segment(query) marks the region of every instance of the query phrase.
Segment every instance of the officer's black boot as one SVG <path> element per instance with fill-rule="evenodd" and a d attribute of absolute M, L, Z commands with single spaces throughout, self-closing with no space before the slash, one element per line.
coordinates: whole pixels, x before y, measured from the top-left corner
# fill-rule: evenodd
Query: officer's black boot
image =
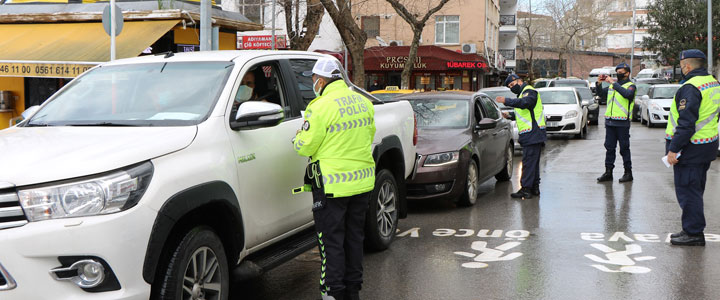
<path fill-rule="evenodd" d="M 603 174 L 599 177 L 597 179 L 598 182 L 602 182 L 611 181 L 613 178 L 613 167 L 606 167 L 606 170 L 604 174 Z"/>
<path fill-rule="evenodd" d="M 519 198 L 530 199 L 533 197 L 531 192 L 530 189 L 523 187 L 518 191 L 514 193 L 511 194 L 511 197 L 514 198 Z"/>
<path fill-rule="evenodd" d="M 530 191 L 532 195 L 537 196 L 541 195 L 540 194 L 540 190 L 539 185 L 535 185 Z"/>
<path fill-rule="evenodd" d="M 619 180 L 620 183 L 633 181 L 633 178 L 631 168 L 626 168 L 624 173 L 622 177 Z"/>

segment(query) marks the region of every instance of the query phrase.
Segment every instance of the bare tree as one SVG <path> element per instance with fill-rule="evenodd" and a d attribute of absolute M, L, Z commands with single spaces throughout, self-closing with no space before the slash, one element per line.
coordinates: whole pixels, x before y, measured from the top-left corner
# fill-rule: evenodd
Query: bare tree
<path fill-rule="evenodd" d="M 523 54 L 524 59 L 528 67 L 528 81 L 531 82 L 535 79 L 534 66 L 534 49 L 537 45 L 537 40 L 536 40 L 540 26 L 539 26 L 538 22 L 532 22 L 537 16 L 533 14 L 533 10 L 530 1 L 527 1 L 529 5 L 527 11 L 527 15 L 525 16 L 520 12 L 518 12 L 518 20 L 517 24 L 520 29 L 517 37 L 520 50 Z M 530 53 L 526 56 L 526 51 Z"/>
<path fill-rule="evenodd" d="M 324 13 L 324 9 L 319 0 L 280 0 L 283 7 L 287 33 L 291 50 L 307 50 L 317 35 Z M 304 17 L 301 24 L 301 16 L 300 12 L 303 5 L 306 10 Z"/>
<path fill-rule="evenodd" d="M 411 73 L 417 56 L 417 52 L 421 37 L 425 26 L 430 17 L 440 10 L 450 0 L 442 0 L 434 7 L 429 9 L 422 18 L 418 19 L 418 13 L 413 13 L 408 10 L 407 7 L 398 0 L 387 0 L 393 8 L 410 26 L 413 33 L 413 39 L 411 44 L 407 61 L 405 63 L 401 76 L 401 85 L 403 89 L 409 89 Z M 415 4 L 419 1 L 407 0 L 411 4 Z M 427 1 L 427 8 L 430 7 L 432 1 Z"/>
<path fill-rule="evenodd" d="M 604 20 L 604 6 L 595 4 L 593 0 L 550 0 L 545 3 L 545 8 L 551 17 L 555 20 L 555 24 L 553 41 L 554 47 L 558 52 L 558 76 L 567 68 L 563 64 L 563 56 L 571 52 L 574 48 L 574 42 L 577 37 L 587 35 L 601 34 Z"/>
<path fill-rule="evenodd" d="M 365 76 L 364 65 L 364 51 L 367 38 L 366 34 L 355 21 L 351 12 L 351 5 L 350 0 L 319 0 L 327 11 L 341 36 L 344 43 L 351 55 L 353 70 L 353 81 L 357 86 L 364 87 Z"/>

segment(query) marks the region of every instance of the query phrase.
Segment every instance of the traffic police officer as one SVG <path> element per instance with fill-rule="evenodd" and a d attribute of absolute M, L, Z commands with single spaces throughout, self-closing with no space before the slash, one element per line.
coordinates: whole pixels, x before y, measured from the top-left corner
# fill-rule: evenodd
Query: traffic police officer
<path fill-rule="evenodd" d="M 339 62 L 331 58 L 322 58 L 317 61 L 312 70 L 312 74 L 303 74 L 307 76 L 312 75 L 313 89 L 317 97 L 308 104 L 304 117 L 304 123 L 293 141 L 295 149 L 301 156 L 309 156 L 311 161 L 306 170 L 304 191 L 311 190 L 313 195 L 313 214 L 322 263 L 321 270 L 320 287 L 323 299 L 359 299 L 363 270 L 362 264 L 365 217 L 371 192 L 374 188 L 375 180 L 375 164 L 372 154 L 372 144 L 375 132 L 373 105 L 368 99 L 350 89 L 343 79 Z"/>
<path fill-rule="evenodd" d="M 606 131 L 604 147 L 606 148 L 605 171 L 597 180 L 598 182 L 611 181 L 613 178 L 613 172 L 616 155 L 616 147 L 619 142 L 625 172 L 618 182 L 628 182 L 633 180 L 630 147 L 630 134 L 629 132 L 636 89 L 635 85 L 630 80 L 630 67 L 625 63 L 621 63 L 616 67 L 617 77 L 617 83 L 611 76 L 605 76 L 604 81 L 611 85 L 607 88 L 602 88 L 600 80 L 596 83 L 596 89 L 598 96 L 607 99 L 607 109 L 605 115 L 605 125 Z"/>
<path fill-rule="evenodd" d="M 539 165 L 542 146 L 547 139 L 545 125 L 545 117 L 542 102 L 540 96 L 532 86 L 526 83 L 515 74 L 510 74 L 503 83 L 515 94 L 523 97 L 515 99 L 507 99 L 501 96 L 496 97 L 496 102 L 515 108 L 515 118 L 519 133 L 519 142 L 522 147 L 523 156 L 522 160 L 523 164 L 522 170 L 521 187 L 517 192 L 511 194 L 511 198 L 522 198 L 529 199 L 540 194 L 539 183 L 540 185 L 540 174 Z"/>
<path fill-rule="evenodd" d="M 666 129 L 666 149 L 669 163 L 673 165 L 675 190 L 677 199 L 682 210 L 682 231 L 671 235 L 671 245 L 688 245 L 705 246 L 704 231 L 706 225 L 703 208 L 703 195 L 705 187 L 707 171 L 711 163 L 716 157 L 718 146 L 718 114 L 720 110 L 720 84 L 705 68 L 706 55 L 699 50 L 693 49 L 682 51 L 680 59 L 680 65 L 686 83 L 677 91 L 672 103 L 668 123 Z"/>

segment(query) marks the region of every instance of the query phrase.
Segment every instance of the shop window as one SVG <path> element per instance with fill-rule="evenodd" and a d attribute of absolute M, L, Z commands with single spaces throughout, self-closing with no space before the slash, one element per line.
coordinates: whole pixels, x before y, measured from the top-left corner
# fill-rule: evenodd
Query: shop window
<path fill-rule="evenodd" d="M 363 16 L 361 20 L 361 25 L 363 30 L 367 35 L 368 38 L 374 38 L 380 35 L 380 20 L 379 16 Z"/>
<path fill-rule="evenodd" d="M 458 44 L 460 39 L 459 40 L 460 16 L 436 16 L 435 33 L 435 44 Z"/>
<path fill-rule="evenodd" d="M 434 76 L 426 75 L 422 76 L 418 75 L 419 76 L 415 76 L 415 87 L 419 89 L 422 89 L 427 91 L 434 90 L 435 88 L 435 78 Z"/>

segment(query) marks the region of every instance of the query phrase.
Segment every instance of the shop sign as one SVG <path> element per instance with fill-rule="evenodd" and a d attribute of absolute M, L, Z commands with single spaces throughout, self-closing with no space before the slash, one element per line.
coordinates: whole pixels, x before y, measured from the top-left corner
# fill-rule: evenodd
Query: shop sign
<path fill-rule="evenodd" d="M 408 56 L 393 56 L 391 57 L 386 57 L 384 63 L 380 63 L 380 69 L 403 69 L 408 59 Z M 415 62 L 413 66 L 414 69 L 427 69 L 427 63 L 422 62 L 422 57 L 416 57 Z"/>
<path fill-rule="evenodd" d="M 488 66 L 486 62 L 478 61 L 447 61 L 446 64 L 447 68 L 452 69 L 483 69 L 488 67 Z"/>
<path fill-rule="evenodd" d="M 272 35 L 255 35 L 253 36 L 242 36 L 238 38 L 238 49 L 272 49 Z M 276 35 L 275 42 L 276 49 L 283 49 L 287 48 L 287 40 L 285 35 Z"/>
<path fill-rule="evenodd" d="M 61 78 L 74 78 L 98 64 L 96 63 L 66 63 L 22 62 L 0 62 L 0 76 L 19 77 L 38 77 Z"/>
<path fill-rule="evenodd" d="M 180 44 L 178 44 L 177 47 L 178 47 L 178 51 L 176 52 L 195 52 L 200 51 L 200 46 L 198 45 Z"/>

